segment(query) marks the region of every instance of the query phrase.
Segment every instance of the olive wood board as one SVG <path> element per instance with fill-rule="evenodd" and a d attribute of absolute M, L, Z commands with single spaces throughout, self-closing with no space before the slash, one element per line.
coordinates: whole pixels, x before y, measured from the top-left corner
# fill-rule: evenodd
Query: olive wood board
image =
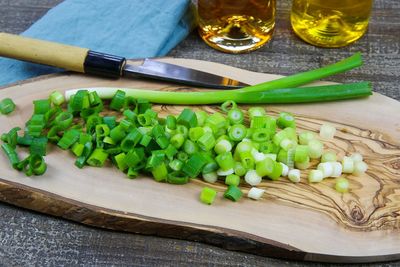
<path fill-rule="evenodd" d="M 50 145 L 46 159 L 48 170 L 43 176 L 27 177 L 11 168 L 4 154 L 0 152 L 0 200 L 14 205 L 93 226 L 123 231 L 198 241 L 233 250 L 273 257 L 296 260 L 331 262 L 373 262 L 400 259 L 400 102 L 374 92 L 370 98 L 324 103 L 280 105 L 266 105 L 268 114 L 275 116 L 281 111 L 291 112 L 296 116 L 298 131 L 307 130 L 317 132 L 323 123 L 330 123 L 337 128 L 335 139 L 325 142 L 325 148 L 337 151 L 339 158 L 354 152 L 360 152 L 369 166 L 367 173 L 361 176 L 343 175 L 350 180 L 350 192 L 343 194 L 334 191 L 334 179 L 327 179 L 317 184 L 308 184 L 306 171 L 302 171 L 301 183 L 293 184 L 286 177 L 274 182 L 265 180 L 258 186 L 266 190 L 262 200 L 256 201 L 244 198 L 235 203 L 222 197 L 225 186 L 222 182 L 212 185 L 197 179 L 185 185 L 173 185 L 157 182 L 145 176 L 130 180 L 114 167 L 107 166 L 102 168 L 87 167 L 80 169 L 74 166 L 74 158 L 69 152 Z M 32 114 L 32 100 L 46 98 L 52 91 L 92 87 L 108 87 L 141 88 L 152 90 L 203 90 L 154 81 L 127 79 L 112 80 L 69 73 L 42 76 L 0 89 L 0 99 L 11 96 L 18 108 L 9 116 L 0 116 L 0 134 L 16 126 L 22 127 Z M 277 75 L 256 73 L 220 64 L 196 60 L 165 58 L 159 60 L 227 76 L 250 84 L 254 84 L 281 77 Z M 207 184 L 220 192 L 212 206 L 202 204 L 199 200 L 200 189 Z M 177 106 L 153 106 L 162 116 L 169 113 L 179 114 L 183 107 Z M 194 109 L 203 109 L 210 113 L 220 110 L 218 106 L 199 106 Z M 244 193 L 250 188 L 241 183 Z"/>

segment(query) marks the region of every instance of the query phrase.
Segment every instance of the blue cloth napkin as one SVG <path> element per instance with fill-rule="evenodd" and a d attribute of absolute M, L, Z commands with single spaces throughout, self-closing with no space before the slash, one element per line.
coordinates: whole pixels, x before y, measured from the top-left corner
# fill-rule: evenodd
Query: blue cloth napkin
<path fill-rule="evenodd" d="M 161 56 L 165 55 L 189 34 L 194 22 L 189 0 L 70 0 L 66 0 L 52 9 L 43 17 L 21 34 L 25 36 L 88 48 L 95 51 L 113 54 L 129 58 L 139 58 Z M 40 75 L 63 71 L 59 69 L 0 57 L 0 85 L 4 85 Z"/>

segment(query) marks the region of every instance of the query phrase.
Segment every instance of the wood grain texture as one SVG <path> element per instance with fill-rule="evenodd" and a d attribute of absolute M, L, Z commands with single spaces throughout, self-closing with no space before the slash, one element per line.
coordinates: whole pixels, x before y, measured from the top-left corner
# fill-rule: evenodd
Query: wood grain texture
<path fill-rule="evenodd" d="M 267 190 L 267 197 L 259 203 L 245 199 L 237 205 L 221 201 L 210 207 L 200 204 L 197 199 L 198 191 L 207 183 L 197 180 L 184 188 L 158 183 L 148 179 L 126 180 L 123 175 L 114 169 L 86 168 L 82 170 L 66 167 L 73 164 L 73 159 L 66 153 L 52 149 L 48 157 L 49 170 L 43 177 L 27 178 L 8 167 L 6 161 L 0 161 L 0 168 L 4 170 L 1 175 L 0 192 L 1 199 L 9 203 L 96 226 L 133 232 L 202 241 L 227 248 L 267 256 L 318 261 L 349 262 L 361 262 L 391 260 L 400 257 L 399 244 L 400 200 L 398 196 L 400 174 L 399 170 L 400 156 L 400 104 L 396 101 L 377 94 L 368 99 L 320 104 L 285 105 L 271 105 L 267 107 L 271 115 L 276 115 L 282 110 L 293 112 L 298 120 L 299 129 L 305 129 L 317 132 L 321 124 L 330 121 L 339 131 L 334 141 L 327 143 L 327 147 L 337 152 L 340 158 L 349 152 L 360 151 L 371 168 L 364 177 L 348 176 L 351 183 L 351 193 L 342 195 L 333 190 L 334 180 L 328 180 L 318 185 L 310 184 L 306 181 L 307 172 L 303 172 L 302 182 L 296 185 L 284 179 L 278 182 L 264 182 L 259 186 Z M 116 81 L 69 74 L 37 79 L 1 90 L 0 97 L 11 96 L 19 108 L 13 115 L 0 118 L 0 128 L 3 132 L 12 127 L 23 124 L 31 114 L 32 100 L 46 97 L 56 87 L 61 90 L 83 87 L 110 86 L 170 90 L 183 90 L 168 84 L 138 80 L 121 79 Z M 248 72 L 217 64 L 179 59 L 163 59 L 168 62 L 200 69 L 208 69 L 212 72 L 248 82 L 258 83 L 277 76 Z M 183 107 L 169 106 L 155 106 L 160 114 L 172 113 L 179 114 Z M 211 114 L 219 109 L 214 106 L 201 107 Z M 381 108 L 366 119 L 364 113 L 377 107 Z M 212 185 L 219 191 L 224 192 L 225 184 Z M 233 214 L 237 221 L 226 220 Z M 384 114 L 396 114 L 391 117 L 384 118 Z M 399 122 L 390 125 L 392 119 Z M 375 248 L 374 243 L 381 243 Z M 294 224 L 293 218 L 299 221 Z M 244 185 L 245 192 L 249 189 Z"/>
<path fill-rule="evenodd" d="M 2 217 L 0 221 L 0 255 L 2 259 L 0 265 L 8 266 L 13 265 L 25 266 L 34 264 L 41 265 L 104 265 L 169 266 L 173 265 L 190 266 L 327 266 L 322 264 L 283 261 L 224 250 L 200 243 L 178 240 L 105 231 L 86 227 L 3 204 L 0 204 L 0 213 Z M 273 40 L 265 47 L 253 53 L 237 56 L 220 53 L 209 48 L 200 40 L 196 33 L 192 34 L 168 55 L 183 58 L 193 58 L 218 62 L 255 71 L 282 74 L 286 75 L 322 65 L 329 61 L 344 57 L 356 51 L 362 51 L 367 63 L 363 67 L 348 74 L 336 76 L 331 80 L 343 82 L 367 79 L 374 83 L 374 90 L 396 99 L 400 101 L 399 76 L 400 58 L 399 54 L 400 38 L 398 34 L 400 30 L 400 7 L 397 0 L 374 0 L 374 10 L 368 33 L 357 44 L 341 49 L 320 49 L 305 44 L 291 33 L 289 19 L 290 0 L 278 1 L 277 30 Z M 0 0 L 0 31 L 18 33 L 24 30 L 43 15 L 47 10 L 61 1 L 57 0 Z M 364 264 L 358 266 L 398 266 L 399 262 L 380 264 Z"/>

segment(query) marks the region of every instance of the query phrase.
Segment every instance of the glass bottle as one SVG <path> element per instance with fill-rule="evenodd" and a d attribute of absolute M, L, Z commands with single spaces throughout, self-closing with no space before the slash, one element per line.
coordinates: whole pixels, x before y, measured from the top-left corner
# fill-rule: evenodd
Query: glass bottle
<path fill-rule="evenodd" d="M 202 39 L 210 46 L 221 51 L 231 53 L 241 53 L 251 51 L 261 47 L 271 39 L 275 24 L 275 0 L 198 0 L 198 15 L 199 33 Z"/>
<path fill-rule="evenodd" d="M 354 42 L 363 36 L 367 29 L 373 2 L 373 0 L 293 0 L 291 15 L 291 22 L 294 32 L 305 41 L 313 45 L 324 47 L 341 47 Z"/>

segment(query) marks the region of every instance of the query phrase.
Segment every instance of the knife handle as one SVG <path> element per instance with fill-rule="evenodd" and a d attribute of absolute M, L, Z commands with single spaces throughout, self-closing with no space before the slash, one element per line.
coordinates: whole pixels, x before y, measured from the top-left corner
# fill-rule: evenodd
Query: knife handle
<path fill-rule="evenodd" d="M 125 58 L 98 52 L 92 51 L 88 49 L 52 42 L 35 39 L 6 33 L 0 33 L 0 56 L 47 65 L 81 73 L 86 73 L 111 77 L 117 77 L 121 76 L 123 68 L 126 62 Z"/>

